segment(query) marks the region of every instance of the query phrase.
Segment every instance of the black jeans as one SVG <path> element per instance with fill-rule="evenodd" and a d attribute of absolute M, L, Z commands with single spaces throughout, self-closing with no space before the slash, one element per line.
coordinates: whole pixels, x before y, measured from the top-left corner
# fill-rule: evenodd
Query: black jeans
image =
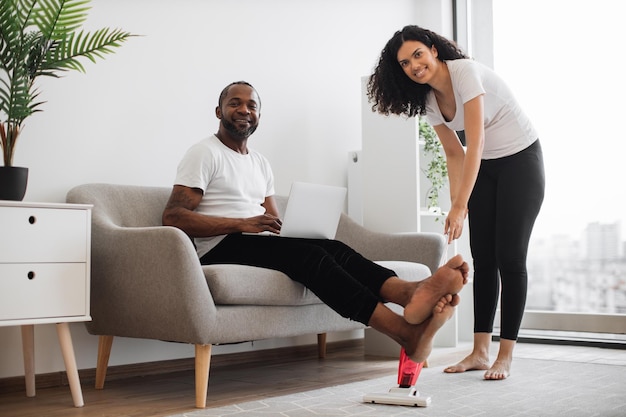
<path fill-rule="evenodd" d="M 468 203 L 469 214 L 470 244 L 474 267 L 474 332 L 484 332 L 491 333 L 499 296 L 501 295 L 501 338 L 516 341 L 524 311 L 527 293 L 527 271 L 526 260 L 531 233 L 544 198 L 545 178 L 541 146 L 538 139 L 526 149 L 508 157 L 491 160 L 482 160 L 477 180 Z"/>
<path fill-rule="evenodd" d="M 367 325 L 378 302 L 382 301 L 380 297 L 380 288 L 387 279 L 396 275 L 394 271 L 384 268 L 365 258 L 343 243 L 335 240 L 293 238 L 236 234 L 232 234 L 225 237 L 219 244 L 200 259 L 202 264 L 240 264 L 268 268 L 283 272 L 293 280 L 302 284 L 316 295 L 326 304 L 342 316 Z"/>

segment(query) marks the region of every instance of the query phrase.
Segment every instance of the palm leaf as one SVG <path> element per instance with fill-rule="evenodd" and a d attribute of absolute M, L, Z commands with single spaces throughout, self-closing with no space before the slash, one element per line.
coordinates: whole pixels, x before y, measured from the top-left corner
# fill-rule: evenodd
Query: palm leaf
<path fill-rule="evenodd" d="M 31 16 L 37 0 L 7 0 L 0 4 L 0 56 L 1 68 L 6 75 L 6 81 L 3 77 L 0 87 L 0 110 L 7 114 L 7 121 L 20 124 L 27 117 L 32 114 L 39 103 L 33 105 L 35 94 L 32 90 L 31 79 L 27 65 L 30 56 L 41 42 L 41 37 L 32 32 L 25 33 L 26 29 L 32 24 Z"/>
<path fill-rule="evenodd" d="M 103 28 L 92 33 L 82 31 L 77 32 L 86 19 L 90 0 L 0 0 L 0 112 L 6 115 L 6 122 L 2 122 L 2 131 L 7 132 L 6 139 L 0 143 L 5 165 L 11 165 L 15 141 L 24 120 L 39 109 L 43 102 L 36 100 L 39 93 L 34 84 L 35 80 L 38 76 L 59 77 L 58 72 L 70 70 L 85 71 L 79 58 L 86 58 L 93 62 L 111 53 L 133 34 L 116 29 Z"/>
<path fill-rule="evenodd" d="M 38 90 L 34 89 L 26 68 L 21 67 L 17 67 L 13 75 L 13 79 L 10 84 L 3 79 L 0 80 L 2 85 L 0 88 L 0 110 L 7 114 L 9 122 L 14 122 L 20 125 L 24 119 L 32 114 L 42 103 L 34 101 L 38 94 Z"/>
<path fill-rule="evenodd" d="M 20 35 L 24 33 L 27 27 L 31 26 L 33 23 L 33 10 L 36 6 L 37 0 L 3 0 L 0 4 L 0 33 L 3 38 L 11 40 L 13 44 L 17 44 L 19 40 Z"/>
<path fill-rule="evenodd" d="M 28 7 L 29 5 L 20 6 L 17 1 L 3 1 L 0 4 L 0 57 L 2 60 L 2 68 L 7 70 L 14 65 L 14 57 L 21 55 L 22 41 L 26 19 L 24 16 L 24 12 L 20 7 Z M 34 5 L 34 0 L 30 0 Z"/>
<path fill-rule="evenodd" d="M 48 40 L 58 40 L 62 39 L 68 34 L 80 28 L 87 18 L 87 12 L 91 8 L 87 6 L 90 0 L 38 0 L 38 6 L 34 9 L 33 22 Z"/>
<path fill-rule="evenodd" d="M 77 33 L 75 32 L 69 34 L 64 38 L 56 42 L 52 42 L 40 66 L 40 70 L 36 75 L 47 75 L 52 71 L 63 71 L 71 69 L 85 72 L 83 65 L 77 58 L 84 57 L 95 63 L 97 58 L 104 58 L 104 55 L 113 53 L 115 48 L 119 47 L 126 40 L 133 35 L 118 29 L 103 28 L 92 33 L 82 31 Z"/>

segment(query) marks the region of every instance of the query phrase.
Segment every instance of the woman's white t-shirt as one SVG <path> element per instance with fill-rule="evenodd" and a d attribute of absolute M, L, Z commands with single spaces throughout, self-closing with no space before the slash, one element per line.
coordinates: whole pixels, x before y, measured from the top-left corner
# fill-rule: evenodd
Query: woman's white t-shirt
<path fill-rule="evenodd" d="M 492 70 L 486 66 L 475 61 L 467 59 L 445 61 L 449 70 L 456 102 L 456 113 L 452 121 L 446 121 L 439 108 L 433 90 L 429 93 L 426 103 L 427 121 L 434 126 L 443 124 L 453 130 L 458 131 L 464 130 L 464 109 L 463 104 L 480 95 L 484 95 L 484 117 L 485 139 L 482 159 L 489 159 L 500 158 L 514 154 L 528 147 L 538 138 L 537 132 L 528 118 L 519 105 L 511 91 L 501 78 Z"/>
<path fill-rule="evenodd" d="M 268 160 L 263 155 L 248 148 L 248 154 L 243 154 L 236 152 L 223 144 L 214 134 L 191 146 L 179 164 L 176 177 L 175 184 L 203 190 L 203 197 L 195 212 L 206 215 L 233 218 L 245 218 L 265 214 L 265 209 L 261 206 L 266 197 L 274 194 L 274 177 Z M 205 254 L 219 243 L 226 235 L 194 239 L 199 257 Z"/>

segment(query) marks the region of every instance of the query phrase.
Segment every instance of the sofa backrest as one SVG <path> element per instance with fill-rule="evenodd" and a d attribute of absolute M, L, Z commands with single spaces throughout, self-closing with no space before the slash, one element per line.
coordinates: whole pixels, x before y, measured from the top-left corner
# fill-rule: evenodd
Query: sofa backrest
<path fill-rule="evenodd" d="M 162 227 L 162 213 L 171 193 L 171 187 L 159 187 L 94 183 L 76 186 L 68 192 L 66 200 L 69 203 L 92 204 L 92 228 L 94 236 L 107 229 L 122 227 Z M 432 270 L 439 266 L 446 247 L 444 235 L 433 233 L 422 233 L 424 240 L 416 247 L 414 243 L 401 248 L 391 245 L 380 248 L 380 240 L 391 239 L 390 235 L 365 229 L 346 214 L 342 213 L 335 239 L 343 242 L 368 258 L 375 260 L 411 260 L 418 259 Z M 280 214 L 284 213 L 287 200 L 287 196 L 275 196 Z M 109 245 L 109 241 L 103 240 L 102 245 Z M 92 249 L 98 243 L 94 239 Z M 420 255 L 417 259 L 415 253 Z"/>
<path fill-rule="evenodd" d="M 129 185 L 107 184 L 94 183 L 79 185 L 70 190 L 67 195 L 67 203 L 93 204 L 92 216 L 94 223 L 107 222 L 122 227 L 149 227 L 162 225 L 162 214 L 172 188 Z"/>
<path fill-rule="evenodd" d="M 171 188 L 163 187 L 128 185 L 93 183 L 76 186 L 67 193 L 67 203 L 93 204 L 92 216 L 95 224 L 102 222 L 110 223 L 120 227 L 149 227 L 162 225 L 162 214 L 171 192 Z M 284 213 L 287 197 L 281 196 L 276 196 L 277 205 L 280 213 Z"/>

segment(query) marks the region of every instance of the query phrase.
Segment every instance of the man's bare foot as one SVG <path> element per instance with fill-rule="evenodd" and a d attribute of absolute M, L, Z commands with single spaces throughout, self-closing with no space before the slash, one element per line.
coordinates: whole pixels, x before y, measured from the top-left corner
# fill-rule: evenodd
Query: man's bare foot
<path fill-rule="evenodd" d="M 433 312 L 442 312 L 446 304 L 450 304 L 451 306 L 455 306 L 459 305 L 460 301 L 460 297 L 458 294 L 450 295 L 452 294 L 447 294 L 438 301 L 433 310 Z"/>
<path fill-rule="evenodd" d="M 502 380 L 507 378 L 510 374 L 511 361 L 496 360 L 492 366 L 485 372 L 484 377 L 485 380 Z"/>
<path fill-rule="evenodd" d="M 450 366 L 444 369 L 444 373 L 460 373 L 468 371 L 477 370 L 485 370 L 489 369 L 489 358 L 475 353 L 472 353 L 461 361 L 455 365 Z"/>
<path fill-rule="evenodd" d="M 467 282 L 467 277 L 469 272 L 469 268 L 467 264 L 460 255 L 456 255 L 440 268 L 430 277 L 422 281 L 413 294 L 410 301 L 406 306 L 404 310 L 404 317 L 407 322 L 413 324 L 418 324 L 424 322 L 434 311 L 433 309 L 443 296 L 457 294 Z"/>
<path fill-rule="evenodd" d="M 440 311 L 436 309 L 432 311 L 432 316 L 420 324 L 416 325 L 415 339 L 407 346 L 405 346 L 405 351 L 413 361 L 419 363 L 425 361 L 432 351 L 434 337 L 436 333 L 454 314 L 455 308 L 446 297 L 442 297 L 437 304 Z"/>

